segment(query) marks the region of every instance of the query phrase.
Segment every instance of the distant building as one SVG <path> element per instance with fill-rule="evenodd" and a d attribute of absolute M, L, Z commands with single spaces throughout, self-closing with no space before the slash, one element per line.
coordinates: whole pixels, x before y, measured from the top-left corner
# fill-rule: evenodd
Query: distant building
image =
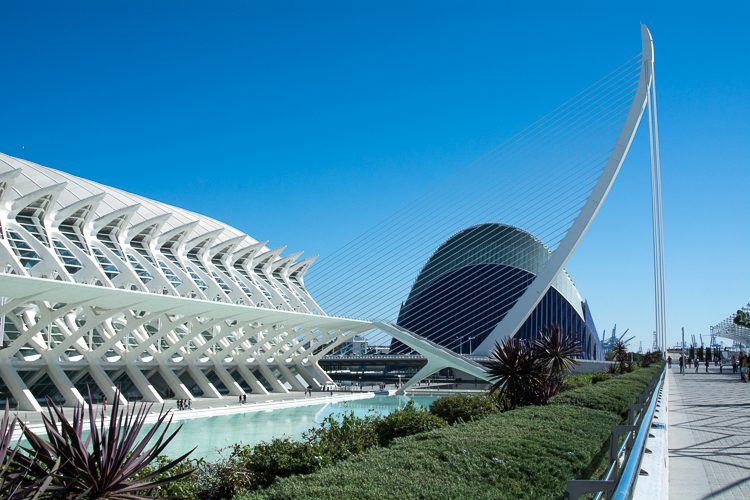
<path fill-rule="evenodd" d="M 530 234 L 512 226 L 500 224 L 483 224 L 468 228 L 451 237 L 436 250 L 421 270 L 400 310 L 398 320 L 399 325 L 430 340 L 461 354 L 471 354 L 500 322 L 531 283 L 551 254 L 541 241 Z M 603 359 L 603 350 L 589 308 L 565 270 L 561 270 L 542 299 L 515 336 L 530 340 L 536 338 L 541 330 L 554 324 L 559 325 L 567 335 L 574 336 L 582 345 L 582 357 L 589 359 Z M 408 352 L 408 348 L 394 339 L 391 353 Z"/>

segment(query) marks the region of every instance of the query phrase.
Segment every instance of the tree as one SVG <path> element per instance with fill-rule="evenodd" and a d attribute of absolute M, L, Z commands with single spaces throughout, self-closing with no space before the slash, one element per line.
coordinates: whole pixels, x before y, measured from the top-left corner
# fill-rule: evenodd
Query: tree
<path fill-rule="evenodd" d="M 703 346 L 700 346 L 697 351 L 697 356 L 698 360 L 702 362 L 704 358 L 704 350 Z"/>

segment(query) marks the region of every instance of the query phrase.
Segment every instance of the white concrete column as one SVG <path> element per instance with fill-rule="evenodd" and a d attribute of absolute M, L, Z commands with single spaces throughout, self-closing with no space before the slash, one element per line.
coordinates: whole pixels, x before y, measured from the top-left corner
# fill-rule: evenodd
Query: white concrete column
<path fill-rule="evenodd" d="M 313 375 L 320 385 L 330 384 L 334 384 L 334 382 L 328 375 L 319 365 L 317 361 L 302 365 Z"/>
<path fill-rule="evenodd" d="M 237 367 L 238 372 L 248 384 L 251 387 L 253 394 L 269 394 L 268 390 L 265 388 L 253 374 L 251 370 L 244 364 L 238 364 Z"/>
<path fill-rule="evenodd" d="M 319 383 L 314 376 L 311 371 L 301 364 L 297 364 L 296 367 L 301 376 L 304 378 L 307 384 L 315 389 L 320 389 L 324 384 Z"/>
<path fill-rule="evenodd" d="M 292 372 L 284 362 L 280 362 L 277 366 L 279 370 L 283 376 L 292 387 L 292 390 L 300 391 L 304 391 L 307 389 Z"/>
<path fill-rule="evenodd" d="M 169 367 L 162 363 L 159 363 L 158 368 L 159 372 L 174 394 L 174 398 L 183 399 L 195 400 L 195 398 L 186 387 Z"/>
<path fill-rule="evenodd" d="M 164 401 L 153 386 L 138 367 L 131 363 L 126 363 L 125 369 L 128 376 L 141 394 L 144 402 L 153 402 L 163 404 Z"/>
<path fill-rule="evenodd" d="M 92 378 L 100 389 L 102 391 L 109 401 L 115 401 L 116 388 L 112 380 L 106 373 L 104 369 L 94 361 L 90 360 L 89 359 L 88 368 Z M 127 406 L 128 402 L 122 394 L 119 394 L 119 401 L 121 405 Z"/>
<path fill-rule="evenodd" d="M 221 399 L 223 397 L 213 384 L 208 379 L 200 368 L 191 363 L 187 367 L 187 371 L 203 392 L 203 397 L 210 398 L 216 398 Z"/>
<path fill-rule="evenodd" d="M 226 368 L 222 365 L 220 360 L 214 360 L 214 370 L 217 375 L 222 382 L 229 391 L 230 395 L 235 396 L 239 396 L 245 394 L 245 392 L 242 388 L 234 379 Z"/>
<path fill-rule="evenodd" d="M 273 374 L 269 366 L 261 363 L 257 365 L 258 369 L 271 386 L 274 393 L 288 393 L 289 391 Z"/>
<path fill-rule="evenodd" d="M 86 408 L 87 404 L 85 399 L 75 387 L 60 365 L 47 359 L 46 371 L 49 377 L 63 397 L 65 401 L 64 406 L 71 406 L 82 405 Z"/>
<path fill-rule="evenodd" d="M 0 361 L 0 374 L 11 393 L 18 403 L 18 409 L 24 411 L 34 411 L 41 412 L 42 408 L 14 368 L 4 361 Z"/>

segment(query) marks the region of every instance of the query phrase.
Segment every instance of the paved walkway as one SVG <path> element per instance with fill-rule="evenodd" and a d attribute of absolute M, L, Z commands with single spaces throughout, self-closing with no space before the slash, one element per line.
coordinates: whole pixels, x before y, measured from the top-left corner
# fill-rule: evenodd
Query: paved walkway
<path fill-rule="evenodd" d="M 684 376 L 679 373 L 679 367 L 674 365 L 668 374 L 669 392 L 668 416 L 669 466 L 669 497 L 680 500 L 699 499 L 750 499 L 750 384 L 743 383 L 737 374 L 732 374 L 731 366 L 720 375 L 718 367 L 710 366 L 709 373 L 705 373 L 705 366 L 701 366 L 697 374 L 690 368 Z"/>
<path fill-rule="evenodd" d="M 237 397 L 228 396 L 223 398 L 198 398 L 192 402 L 192 410 L 176 410 L 176 401 L 171 399 L 165 401 L 164 408 L 172 411 L 174 421 L 220 415 L 270 410 L 280 408 L 344 401 L 356 399 L 369 398 L 373 396 L 373 392 L 313 392 L 311 396 L 306 396 L 303 392 L 294 392 L 285 393 L 273 393 L 266 395 L 256 395 L 248 394 L 246 404 L 239 404 Z M 16 416 L 30 427 L 33 432 L 43 432 L 42 413 L 10 410 Z M 146 419 L 147 423 L 153 422 L 162 408 L 161 404 L 154 403 L 149 414 Z M 67 407 L 63 410 L 67 416 L 72 417 L 73 408 Z M 102 410 L 102 406 L 98 404 L 94 407 L 98 415 Z M 20 429 L 16 429 L 15 437 L 21 436 Z M 111 404 L 104 415 L 110 416 Z M 45 415 L 48 410 L 44 407 Z"/>

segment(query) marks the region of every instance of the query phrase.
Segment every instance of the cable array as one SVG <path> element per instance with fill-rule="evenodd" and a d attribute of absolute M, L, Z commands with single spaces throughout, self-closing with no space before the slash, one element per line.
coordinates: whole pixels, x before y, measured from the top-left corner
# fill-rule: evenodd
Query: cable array
<path fill-rule="evenodd" d="M 503 257 L 531 267 L 543 264 L 567 233 L 598 180 L 615 144 L 638 86 L 642 63 L 639 53 L 581 92 L 475 161 L 435 185 L 391 215 L 312 267 L 306 278 L 306 286 L 327 314 L 395 322 L 404 301 L 425 291 L 432 280 L 416 280 L 420 271 L 439 246 L 451 237 L 473 226 L 478 226 L 463 242 L 463 246 L 441 253 L 439 266 L 474 266 L 457 282 L 446 281 L 430 292 L 449 291 L 454 294 L 492 292 L 488 308 L 509 308 L 517 298 L 511 291 L 524 285 L 524 278 L 508 268 L 478 289 L 471 287 L 481 272 L 482 256 L 478 253 L 466 260 L 474 247 L 485 252 L 507 253 Z M 429 318 L 415 315 L 410 318 L 411 323 L 422 327 L 421 335 L 429 337 Z M 371 333 L 370 344 L 388 343 L 390 337 L 381 333 Z M 468 318 L 456 328 L 470 332 L 479 320 Z M 497 223 L 509 228 L 499 233 Z M 439 344 L 446 338 L 430 338 Z"/>

